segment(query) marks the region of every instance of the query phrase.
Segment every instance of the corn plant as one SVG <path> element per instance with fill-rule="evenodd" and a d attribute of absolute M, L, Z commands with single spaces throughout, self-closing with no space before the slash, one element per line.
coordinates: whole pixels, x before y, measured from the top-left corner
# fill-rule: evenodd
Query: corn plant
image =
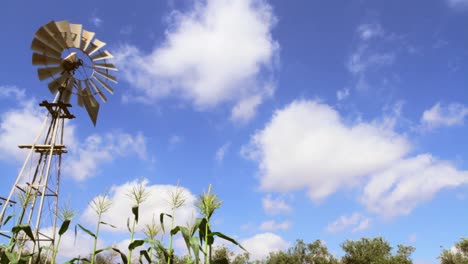
<path fill-rule="evenodd" d="M 139 218 L 139 208 L 140 204 L 147 200 L 149 196 L 149 194 L 144 187 L 142 181 L 136 186 L 134 186 L 132 190 L 127 195 L 133 200 L 134 204 L 131 209 L 134 216 L 131 229 L 128 224 L 129 230 L 131 234 L 131 238 L 129 248 L 128 246 L 129 251 L 127 260 L 127 264 L 130 264 L 132 260 L 132 253 L 135 248 L 144 244 L 144 240 L 134 240 L 135 231 L 135 227 L 138 222 Z"/>
<path fill-rule="evenodd" d="M 88 229 L 79 224 L 75 227 L 75 239 L 77 235 L 77 226 L 86 233 L 94 238 L 93 250 L 91 256 L 91 260 L 84 258 L 74 258 L 66 263 L 73 263 L 76 261 L 86 261 L 94 264 L 96 260 L 96 255 L 105 250 L 107 250 L 110 248 L 106 248 L 97 250 L 97 243 L 101 224 L 110 226 L 114 228 L 116 227 L 106 222 L 101 221 L 103 214 L 107 212 L 112 206 L 112 202 L 108 199 L 107 192 L 105 195 L 99 196 L 92 200 L 90 204 L 91 207 L 98 216 L 98 219 L 95 232 L 94 233 Z"/>
<path fill-rule="evenodd" d="M 76 212 L 70 209 L 69 204 L 69 200 L 68 200 L 64 207 L 60 209 L 58 216 L 58 217 L 62 222 L 61 226 L 58 233 L 59 236 L 56 245 L 54 245 L 52 258 L 51 260 L 51 264 L 55 264 L 61 240 L 62 237 L 64 233 L 66 233 L 72 220 L 76 214 Z"/>

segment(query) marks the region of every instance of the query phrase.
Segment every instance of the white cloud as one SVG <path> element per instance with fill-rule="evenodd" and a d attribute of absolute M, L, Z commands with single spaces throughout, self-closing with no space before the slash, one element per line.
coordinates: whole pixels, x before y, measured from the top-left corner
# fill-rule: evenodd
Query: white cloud
<path fill-rule="evenodd" d="M 261 0 L 210 0 L 206 1 L 196 0 L 191 11 L 184 13 L 174 11 L 170 18 L 171 22 L 165 36 L 164 42 L 147 55 L 134 46 L 126 45 L 116 52 L 116 63 L 126 69 L 122 74 L 123 79 L 132 84 L 135 94 L 127 97 L 150 103 L 159 98 L 170 96 L 175 96 L 190 102 L 199 110 L 206 110 L 223 103 L 234 104 L 231 117 L 234 121 L 243 121 L 253 117 L 257 106 L 266 98 L 272 94 L 271 82 L 275 59 L 278 57 L 279 45 L 272 37 L 271 32 L 276 20 L 268 3 Z"/>
<path fill-rule="evenodd" d="M 267 195 L 266 197 L 262 198 L 262 204 L 264 211 L 268 214 L 272 215 L 286 213 L 290 213 L 293 209 L 287 204 L 285 200 L 280 197 L 274 198 L 273 199 L 271 195 Z"/>
<path fill-rule="evenodd" d="M 25 90 L 20 88 L 16 86 L 8 85 L 0 85 L 0 98 L 11 98 L 13 99 L 20 100 L 24 99 L 25 95 Z"/>
<path fill-rule="evenodd" d="M 261 231 L 270 231 L 283 230 L 287 230 L 291 227 L 291 223 L 288 221 L 281 222 L 277 222 L 273 220 L 268 220 L 270 221 L 266 221 L 262 222 L 259 228 Z"/>
<path fill-rule="evenodd" d="M 370 211 L 386 217 L 393 217 L 408 214 L 420 204 L 429 200 L 438 192 L 444 189 L 457 187 L 468 183 L 468 171 L 458 171 L 450 162 L 438 160 L 430 154 L 423 154 L 415 156 L 408 156 L 411 145 L 405 137 L 393 131 L 396 122 L 394 117 L 386 116 L 379 121 L 367 122 L 359 120 L 352 123 L 343 121 L 338 113 L 330 106 L 313 101 L 296 101 L 282 109 L 276 111 L 271 120 L 262 130 L 256 132 L 251 138 L 249 145 L 243 147 L 243 155 L 258 162 L 261 189 L 265 191 L 287 192 L 307 189 L 311 200 L 318 201 L 345 187 L 363 189 L 359 199 Z M 401 104 L 396 104 L 391 115 L 398 116 L 401 110 Z"/>
<path fill-rule="evenodd" d="M 215 160 L 218 162 L 222 162 L 223 161 L 225 156 L 229 149 L 231 144 L 230 142 L 227 142 L 221 146 L 216 152 L 215 156 Z"/>
<path fill-rule="evenodd" d="M 370 226 L 371 220 L 370 218 L 366 217 L 359 213 L 356 212 L 349 216 L 344 216 L 346 215 L 341 216 L 336 220 L 328 225 L 326 229 L 328 232 L 335 233 L 340 232 L 346 229 L 351 228 L 352 228 L 352 232 L 354 232 L 361 231 L 366 229 Z"/>
<path fill-rule="evenodd" d="M 5 160 L 15 160 L 22 163 L 28 152 L 28 149 L 19 149 L 18 146 L 24 144 L 29 145 L 34 143 L 34 141 L 40 132 L 43 126 L 47 115 L 43 108 L 41 108 L 35 100 L 31 99 L 32 100 L 23 100 L 19 103 L 18 107 L 7 110 L 0 115 L 0 159 Z M 76 140 L 74 134 L 75 126 L 71 125 L 67 125 L 64 135 L 65 146 L 72 147 Z M 16 89 L 5 89 L 1 92 L 0 97 L 4 96 L 8 99 L 21 99 L 24 95 L 24 91 Z M 37 144 L 42 143 L 45 131 L 42 131 L 42 133 L 39 137 Z"/>
<path fill-rule="evenodd" d="M 370 180 L 365 186 L 361 200 L 367 207 L 371 211 L 389 217 L 409 214 L 415 207 L 421 203 L 430 200 L 438 192 L 443 189 L 456 187 L 468 183 L 468 171 L 458 171 L 453 165 L 448 162 L 438 160 L 429 154 L 424 154 L 414 157 L 400 160 L 388 168 L 378 172 L 372 175 Z"/>
<path fill-rule="evenodd" d="M 141 231 L 144 226 L 152 223 L 153 217 L 158 224 L 160 213 L 165 213 L 172 214 L 169 203 L 171 193 L 176 191 L 178 187 L 183 190 L 186 201 L 185 205 L 175 211 L 175 225 L 185 225 L 192 222 L 193 218 L 197 216 L 194 203 L 196 198 L 188 189 L 171 185 L 150 185 L 146 179 L 141 182 L 150 195 L 146 202 L 140 205 L 140 218 L 137 226 L 137 230 Z M 133 219 L 131 209 L 134 203 L 127 195 L 138 182 L 136 180 L 131 182 L 127 182 L 121 185 L 115 185 L 111 187 L 109 194 L 109 198 L 112 203 L 112 207 L 108 212 L 104 214 L 103 221 L 115 225 L 116 229 L 107 226 L 103 227 L 106 231 L 128 232 L 126 223 L 128 218 Z M 97 217 L 92 208 L 88 205 L 82 216 L 82 220 L 91 225 L 96 223 Z"/>
<path fill-rule="evenodd" d="M 85 141 L 73 149 L 73 156 L 67 157 L 64 163 L 64 172 L 78 181 L 83 181 L 99 173 L 98 169 L 100 164 L 112 161 L 118 157 L 123 157 L 131 155 L 135 155 L 141 159 L 146 159 L 147 155 L 146 148 L 146 144 L 144 136 L 140 133 L 133 135 L 127 133 L 116 132 L 103 135 L 94 134 L 87 137 Z"/>
<path fill-rule="evenodd" d="M 169 148 L 170 150 L 174 150 L 176 147 L 178 145 L 182 143 L 184 139 L 182 136 L 176 135 L 172 135 L 169 139 Z"/>
<path fill-rule="evenodd" d="M 350 94 L 350 89 L 348 88 L 344 88 L 342 89 L 337 91 L 336 96 L 339 102 L 340 101 L 341 101 L 347 98 Z"/>
<path fill-rule="evenodd" d="M 255 235 L 252 237 L 245 239 L 240 242 L 245 249 L 249 252 L 250 256 L 250 260 L 254 261 L 263 259 L 267 257 L 270 252 L 275 252 L 288 249 L 290 247 L 290 243 L 289 243 L 279 236 L 275 234 L 267 232 L 268 233 L 263 233 Z"/>
<path fill-rule="evenodd" d="M 451 7 L 456 8 L 467 8 L 468 6 L 468 0 L 447 0 L 448 3 Z"/>
<path fill-rule="evenodd" d="M 451 103 L 444 107 L 440 103 L 436 103 L 431 109 L 425 110 L 421 118 L 421 122 L 424 127 L 429 128 L 434 128 L 444 126 L 451 126 L 463 124 L 464 120 L 468 115 L 468 107 L 464 105 L 457 103 Z"/>
<path fill-rule="evenodd" d="M 376 123 L 357 122 L 353 124 L 347 124 L 342 120 L 338 112 L 329 106 L 315 101 L 295 101 L 282 109 L 276 111 L 271 120 L 262 130 L 256 132 L 251 138 L 250 143 L 242 148 L 243 155 L 258 162 L 261 188 L 266 191 L 285 192 L 307 188 L 312 199 L 318 201 L 326 197 L 341 188 L 347 186 L 353 186 L 361 177 L 387 167 L 408 152 L 409 145 L 406 139 L 382 124 Z"/>
<path fill-rule="evenodd" d="M 69 229 L 62 237 L 60 241 L 59 249 L 58 254 L 58 258 L 59 262 L 64 262 L 76 257 L 88 257 L 92 251 L 94 243 L 94 238 L 78 229 L 76 237 L 71 224 Z M 53 232 L 53 228 L 49 227 L 42 229 L 42 233 L 51 237 Z M 104 247 L 104 242 L 100 239 L 98 239 L 97 248 L 100 249 Z M 56 230 L 56 240 L 58 240 L 58 230 Z M 40 246 L 48 246 L 47 243 Z"/>
<path fill-rule="evenodd" d="M 362 40 L 368 40 L 375 37 L 380 37 L 384 35 L 384 32 L 380 24 L 362 24 L 358 26 L 357 31 L 359 35 Z"/>
<path fill-rule="evenodd" d="M 100 27 L 102 25 L 103 21 L 102 19 L 95 15 L 94 15 L 89 19 L 90 23 L 91 23 L 96 27 Z"/>

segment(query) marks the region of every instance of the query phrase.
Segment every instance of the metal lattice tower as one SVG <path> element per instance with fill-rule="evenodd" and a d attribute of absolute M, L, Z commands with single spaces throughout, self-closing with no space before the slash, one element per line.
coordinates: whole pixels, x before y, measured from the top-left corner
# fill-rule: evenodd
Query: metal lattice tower
<path fill-rule="evenodd" d="M 30 149 L 7 197 L 0 197 L 0 245 L 5 240 L 15 245 L 12 250 L 23 252 L 25 248 L 33 253 L 39 251 L 40 247 L 54 245 L 59 213 L 59 191 L 62 166 L 62 154 L 68 153 L 64 141 L 66 120 L 76 118 L 69 112 L 71 95 L 76 95 L 78 106 L 85 108 L 92 122 L 96 125 L 100 104 L 95 98 L 96 94 L 104 103 L 108 100 L 102 91 L 103 88 L 112 94 L 113 90 L 108 81 L 116 83 L 116 77 L 109 74 L 109 70 L 116 71 L 117 67 L 105 60 L 114 57 L 106 50 L 100 50 L 107 44 L 94 37 L 95 33 L 83 29 L 81 24 L 72 24 L 65 20 L 60 22 L 52 21 L 36 30 L 31 46 L 33 51 L 32 64 L 42 66 L 38 71 L 39 80 L 53 79 L 48 84 L 49 91 L 56 96 L 52 102 L 44 101 L 38 105 L 47 109 L 47 115 L 37 136 L 32 144 L 18 146 L 23 149 Z M 24 232 L 11 232 L 14 226 L 29 227 L 32 232 L 32 237 Z"/>

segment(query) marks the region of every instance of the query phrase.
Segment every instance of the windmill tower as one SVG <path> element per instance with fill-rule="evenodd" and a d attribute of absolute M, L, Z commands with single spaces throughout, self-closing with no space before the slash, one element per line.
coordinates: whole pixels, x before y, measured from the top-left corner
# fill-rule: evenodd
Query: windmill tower
<path fill-rule="evenodd" d="M 62 154 L 67 153 L 64 138 L 65 120 L 75 118 L 70 111 L 70 102 L 72 95 L 77 95 L 77 105 L 85 108 L 94 125 L 96 125 L 99 109 L 99 103 L 94 96 L 98 95 L 103 102 L 107 101 L 102 89 L 106 90 L 112 94 L 113 90 L 108 81 L 116 83 L 116 78 L 109 73 L 109 69 L 116 72 L 117 68 L 112 64 L 106 61 L 113 56 L 106 50 L 101 50 L 106 44 L 94 37 L 95 33 L 83 29 L 81 24 L 72 24 L 67 21 L 51 21 L 37 30 L 30 48 L 34 51 L 31 64 L 41 66 L 38 70 L 38 76 L 40 80 L 49 79 L 48 88 L 55 97 L 52 102 L 44 101 L 38 105 L 47 109 L 47 115 L 39 132 L 33 143 L 28 145 L 20 145 L 19 148 L 30 149 L 7 197 L 0 197 L 1 210 L 0 215 L 0 245 L 3 239 L 15 244 L 14 250 L 23 250 L 23 246 L 28 243 L 28 251 L 37 252 L 41 246 L 54 244 L 59 210 L 59 192 L 62 163 Z M 21 232 L 16 234 L 12 232 L 12 226 L 26 225 L 31 228 L 33 239 Z"/>

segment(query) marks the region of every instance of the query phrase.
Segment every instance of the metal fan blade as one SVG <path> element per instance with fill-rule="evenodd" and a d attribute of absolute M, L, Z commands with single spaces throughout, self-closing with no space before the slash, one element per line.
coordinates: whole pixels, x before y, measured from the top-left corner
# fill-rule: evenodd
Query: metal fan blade
<path fill-rule="evenodd" d="M 74 48 L 80 48 L 81 41 L 81 37 L 82 25 L 80 24 L 71 24 L 69 25 L 70 29 L 70 37 L 72 41 L 72 44 Z"/>
<path fill-rule="evenodd" d="M 62 60 L 65 61 L 72 62 L 72 63 L 76 61 L 77 56 L 76 52 L 73 52 L 71 53 L 66 57 Z"/>
<path fill-rule="evenodd" d="M 40 80 L 43 80 L 54 76 L 55 75 L 60 73 L 64 71 L 63 70 L 62 66 L 56 66 L 58 67 L 43 68 L 39 68 L 38 71 L 38 75 Z"/>
<path fill-rule="evenodd" d="M 45 44 L 40 41 L 39 39 L 35 38 L 31 44 L 31 49 L 38 52 L 42 53 L 50 57 L 61 59 L 61 53 L 54 50 L 55 49 L 50 48 Z"/>
<path fill-rule="evenodd" d="M 36 31 L 35 36 L 38 39 L 49 47 L 60 53 L 64 50 L 63 49 L 57 41 L 56 41 L 51 32 L 48 31 L 45 27 L 41 27 Z"/>
<path fill-rule="evenodd" d="M 107 43 L 103 42 L 96 38 L 96 39 L 91 43 L 86 51 L 86 53 L 90 56 L 100 49 L 101 48 L 105 46 L 106 44 Z"/>
<path fill-rule="evenodd" d="M 101 53 L 101 51 L 97 54 L 91 57 L 92 60 L 95 61 L 106 59 L 113 58 L 113 55 L 109 52 L 106 50 L 102 51 Z"/>
<path fill-rule="evenodd" d="M 115 66 L 114 64 L 108 63 L 95 63 L 94 66 L 95 67 L 111 70 L 117 71 L 118 70 Z"/>
<path fill-rule="evenodd" d="M 59 32 L 60 32 L 62 37 L 65 41 L 66 47 L 69 48 L 73 47 L 73 41 L 71 37 L 70 30 L 70 25 L 68 21 L 66 20 L 62 20 L 64 21 L 55 22 Z"/>
<path fill-rule="evenodd" d="M 61 63 L 61 59 L 50 57 L 48 57 L 48 56 L 36 53 L 33 53 L 32 60 L 32 64 L 35 65 L 54 65 L 59 64 Z"/>
<path fill-rule="evenodd" d="M 67 103 L 67 104 L 70 103 L 70 99 L 72 94 L 74 83 L 75 78 L 71 75 L 70 74 L 68 81 L 67 85 L 66 85 L 65 89 L 62 90 L 62 94 L 61 98 L 62 102 Z"/>
<path fill-rule="evenodd" d="M 89 89 L 88 85 L 83 91 L 85 95 L 84 94 L 83 100 L 85 108 L 94 125 L 95 127 L 96 125 L 99 109 L 99 104 L 94 97 Z"/>
<path fill-rule="evenodd" d="M 94 32 L 86 31 L 88 30 L 83 30 L 82 32 L 81 39 L 81 43 L 80 48 L 82 51 L 86 51 L 88 47 L 91 42 L 91 41 L 95 34 Z"/>
<path fill-rule="evenodd" d="M 77 80 L 77 102 L 78 106 L 82 107 L 84 106 L 83 99 L 84 94 L 83 96 L 82 82 L 81 80 Z"/>
<path fill-rule="evenodd" d="M 64 23 L 68 24 L 68 21 L 62 21 L 58 22 L 52 21 L 50 22 L 44 26 L 52 35 L 55 40 L 63 49 L 67 48 L 67 45 L 66 40 L 62 34 L 59 28 L 59 25 L 61 29 Z"/>
<path fill-rule="evenodd" d="M 83 91 L 84 93 L 84 98 L 89 97 L 93 97 L 91 98 L 95 99 L 90 101 L 92 107 L 93 107 L 97 106 L 93 103 L 98 101 L 94 98 L 94 96 L 92 92 L 91 93 L 90 85 L 88 80 L 83 81 L 85 82 L 85 87 Z M 85 99 L 84 102 L 86 101 Z"/>
<path fill-rule="evenodd" d="M 104 81 L 96 75 L 94 75 L 93 78 L 95 78 L 109 93 L 113 94 L 114 92 L 113 88 L 111 87 Z"/>
<path fill-rule="evenodd" d="M 115 83 L 117 83 L 117 79 L 116 77 L 111 75 L 107 73 L 107 71 L 105 72 L 95 68 L 94 71 L 105 78 Z"/>
<path fill-rule="evenodd" d="M 104 103 L 107 102 L 107 98 L 106 97 L 98 86 L 94 81 L 95 80 L 90 79 L 91 86 L 92 86 L 95 91 L 99 96 Z"/>
<path fill-rule="evenodd" d="M 64 87 L 66 83 L 67 77 L 68 77 L 67 74 L 64 74 L 62 75 L 48 84 L 49 89 L 52 94 L 54 94 L 58 91 L 60 87 Z"/>

